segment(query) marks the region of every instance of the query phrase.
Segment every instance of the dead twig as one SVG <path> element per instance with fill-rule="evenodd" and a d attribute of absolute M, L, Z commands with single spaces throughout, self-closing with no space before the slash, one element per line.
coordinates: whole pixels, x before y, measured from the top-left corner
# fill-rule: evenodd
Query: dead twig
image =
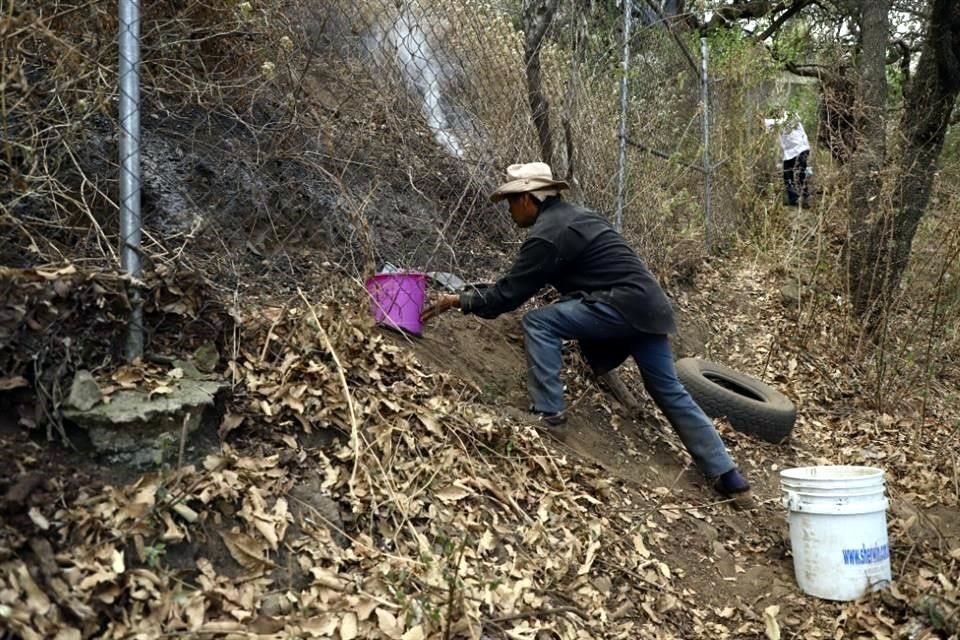
<path fill-rule="evenodd" d="M 336 351 L 313 306 L 306 297 L 299 285 L 297 289 L 300 298 L 304 301 L 314 320 L 325 347 L 331 355 L 335 363 L 348 409 L 351 425 L 351 444 L 354 454 L 354 458 L 349 485 L 352 495 L 354 491 L 356 475 L 361 453 L 359 443 L 359 426 L 353 400 L 346 377 L 345 372 Z"/>
<path fill-rule="evenodd" d="M 543 618 L 565 613 L 572 613 L 584 620 L 588 620 L 588 616 L 579 608 L 574 606 L 559 606 L 561 607 L 538 609 L 499 617 L 485 620 L 483 624 L 499 624 L 516 620 L 532 618 Z"/>
<path fill-rule="evenodd" d="M 265 362 L 266 357 L 269 346 L 274 335 L 274 330 L 277 326 L 284 318 L 286 314 L 286 306 L 284 306 L 278 314 L 276 318 L 269 327 L 259 356 L 259 360 L 261 363 Z"/>
<path fill-rule="evenodd" d="M 446 605 L 447 615 L 446 623 L 444 631 L 444 640 L 449 640 L 452 628 L 454 600 L 457 592 L 457 583 L 459 576 L 459 569 L 462 561 L 467 539 L 465 535 L 461 541 L 456 557 L 456 561 L 453 566 L 452 576 L 448 576 L 448 589 Z"/>
<path fill-rule="evenodd" d="M 178 460 L 177 468 L 182 470 L 185 451 L 185 444 L 187 433 L 187 425 L 191 415 L 189 411 L 184 416 L 182 422 L 179 445 Z"/>

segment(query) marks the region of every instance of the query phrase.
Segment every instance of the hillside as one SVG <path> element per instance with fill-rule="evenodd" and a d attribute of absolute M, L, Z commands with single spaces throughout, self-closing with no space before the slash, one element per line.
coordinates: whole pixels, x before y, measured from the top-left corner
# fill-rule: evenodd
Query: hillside
<path fill-rule="evenodd" d="M 570 424 L 552 432 L 539 429 L 527 412 L 520 310 L 489 322 L 451 312 L 431 322 L 420 339 L 374 326 L 363 280 L 388 264 L 487 282 L 508 265 L 523 236 L 487 198 L 508 163 L 539 157 L 545 143 L 530 112 L 525 35 L 509 3 L 379 2 L 148 3 L 143 21 L 143 279 L 118 272 L 116 79 L 113 6 L 46 0 L 12 3 L 1 31 L 11 71 L 4 87 L 0 251 L 0 443 L 9 461 L 0 472 L 0 638 L 173 638 L 608 639 L 955 638 L 960 631 L 960 335 L 956 330 L 956 164 L 939 173 L 936 207 L 915 241 L 916 258 L 879 336 L 868 337 L 851 315 L 845 258 L 847 175 L 823 151 L 816 155 L 816 196 L 810 209 L 783 208 L 766 138 L 742 124 L 773 98 L 770 63 L 753 48 L 717 37 L 713 143 L 717 156 L 710 229 L 704 228 L 704 180 L 688 160 L 700 156 L 698 91 L 673 33 L 652 27 L 640 31 L 630 110 L 631 137 L 672 151 L 631 146 L 624 200 L 617 197 L 618 22 L 599 6 L 582 15 L 563 8 L 537 48 L 544 96 L 552 107 L 554 165 L 573 182 L 571 199 L 610 213 L 622 202 L 625 233 L 662 281 L 680 318 L 675 354 L 718 361 L 781 389 L 799 408 L 796 428 L 785 444 L 766 444 L 716 421 L 724 442 L 752 481 L 757 505 L 745 511 L 714 494 L 647 396 L 632 363 L 620 368 L 623 381 L 642 400 L 640 412 L 624 408 L 591 377 L 575 349 L 564 351 Z M 852 603 L 835 603 L 806 596 L 796 587 L 779 471 L 811 464 L 873 465 L 886 471 L 893 586 Z M 172 423 L 142 419 L 139 428 L 108 433 L 74 419 L 80 389 L 95 394 L 94 407 L 174 401 L 184 389 L 211 391 Z M 130 363 L 122 357 L 135 292 L 142 298 L 147 353 Z M 549 291 L 527 305 L 549 303 Z"/>
<path fill-rule="evenodd" d="M 763 444 L 725 428 L 723 438 L 754 480 L 759 506 L 748 512 L 735 511 L 703 485 L 674 437 L 649 405 L 643 420 L 630 419 L 571 364 L 567 382 L 576 401 L 569 430 L 551 439 L 518 419 L 524 369 L 516 316 L 489 323 L 449 315 L 413 344 L 354 315 L 352 286 L 282 306 L 244 306 L 241 339 L 225 373 L 235 384 L 223 423 L 207 425 L 211 438 L 192 439 L 185 466 L 137 478 L 81 454 L 39 448 L 9 419 L 1 435 L 19 470 L 5 480 L 8 519 L 4 521 L 4 615 L 11 631 L 24 637 L 154 637 L 158 634 L 288 637 L 525 637 L 764 638 L 776 624 L 784 637 L 922 637 L 935 619 L 919 600 L 950 605 L 960 536 L 950 443 L 955 398 L 945 397 L 927 409 L 932 419 L 922 440 L 904 441 L 912 397 L 883 415 L 866 409 L 854 378 L 845 379 L 817 354 L 828 351 L 831 334 L 808 335 L 803 345 L 785 327 L 774 342 L 765 327 L 792 322 L 768 271 L 734 260 L 711 269 L 679 301 L 684 313 L 706 327 L 699 350 L 760 376 L 765 365 L 781 384 L 802 406 L 798 427 L 788 446 Z M 831 605 L 801 595 L 794 584 L 776 471 L 793 465 L 822 463 L 881 464 L 889 474 L 891 543 L 897 588 L 850 605 Z M 141 366 L 144 384 L 161 386 L 170 368 Z M 22 504 L 10 502 L 27 483 Z"/>

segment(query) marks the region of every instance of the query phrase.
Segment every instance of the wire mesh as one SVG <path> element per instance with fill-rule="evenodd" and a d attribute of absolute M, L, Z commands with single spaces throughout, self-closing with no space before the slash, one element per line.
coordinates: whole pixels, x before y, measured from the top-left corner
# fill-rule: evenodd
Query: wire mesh
<path fill-rule="evenodd" d="M 398 268 L 453 272 L 468 282 L 488 279 L 507 266 L 522 237 L 504 210 L 486 199 L 509 163 L 538 159 L 542 148 L 529 97 L 527 22 L 543 4 L 518 0 L 329 0 L 198 0 L 141 3 L 140 178 L 142 233 L 139 256 L 145 273 L 201 274 L 231 295 L 289 296 L 297 285 L 317 283 L 331 270 L 362 280 L 390 263 Z M 118 4 L 82 0 L 5 0 L 0 52 L 4 89 L 0 94 L 0 265 L 14 267 L 120 265 L 126 248 L 137 245 L 120 227 L 121 132 Z M 848 182 L 841 168 L 857 138 L 853 76 L 836 84 L 799 87 L 775 68 L 766 53 L 722 31 L 711 34 L 710 125 L 713 220 L 717 238 L 750 233 L 760 248 L 776 247 L 790 213 L 781 207 L 778 143 L 764 134 L 757 117 L 774 107 L 803 105 L 814 151 L 820 232 L 800 234 L 818 252 L 844 246 Z M 645 2 L 630 37 L 624 231 L 657 274 L 667 279 L 694 273 L 703 253 L 702 142 L 697 35 L 645 8 L 679 4 Z M 572 182 L 570 198 L 612 216 L 616 206 L 622 5 L 559 0 L 537 51 L 556 174 Z M 933 205 L 915 243 L 910 292 L 926 291 L 924 279 L 944 282 L 944 317 L 958 308 L 956 263 L 940 258 L 945 231 L 955 227 L 956 142 L 951 135 Z"/>
<path fill-rule="evenodd" d="M 141 82 L 140 183 L 143 267 L 195 268 L 233 292 L 256 286 L 263 278 L 290 287 L 332 268 L 361 280 L 388 263 L 398 268 L 453 273 L 466 281 L 485 280 L 506 266 L 522 238 L 504 209 L 487 200 L 508 164 L 540 159 L 543 144 L 531 113 L 529 65 L 534 55 L 539 63 L 539 89 L 549 118 L 553 173 L 572 182 L 570 198 L 612 216 L 616 208 L 623 15 L 619 9 L 560 0 L 535 51 L 525 37 L 538 5 L 489 4 L 465 0 L 334 0 L 323 3 L 295 0 L 225 3 L 210 0 L 187 3 L 149 3 L 141 9 Z M 28 137 L 38 130 L 50 139 L 35 145 L 40 161 L 20 165 L 33 187 L 4 203 L 20 212 L 12 217 L 45 257 L 120 259 L 111 248 L 130 236 L 117 225 L 117 181 L 130 173 L 117 161 L 116 132 L 125 125 L 104 115 L 121 95 L 123 80 L 103 73 L 117 43 L 96 34 L 118 32 L 117 16 L 108 7 L 63 0 L 42 0 L 45 10 L 34 34 L 57 34 L 39 46 L 28 40 L 9 42 L 28 69 L 44 69 L 24 108 L 7 121 L 26 124 L 14 134 Z M 699 77 L 681 40 L 660 22 L 644 19 L 632 31 L 629 69 L 624 230 L 654 266 L 669 269 L 671 238 L 696 240 L 702 232 L 700 156 Z M 75 126 L 56 128 L 56 108 Z M 20 253 L 13 259 L 27 265 L 37 260 Z M 35 167 L 59 167 L 59 172 L 43 174 Z"/>
<path fill-rule="evenodd" d="M 482 279 L 503 267 L 521 239 L 503 208 L 493 207 L 487 198 L 509 163 L 540 159 L 540 145 L 532 123 L 525 64 L 529 55 L 515 19 L 500 8 L 456 0 L 428 0 L 398 3 L 368 0 L 301 4 L 288 14 L 276 46 L 255 52 L 249 64 L 256 65 L 258 104 L 235 114 L 254 139 L 238 140 L 241 182 L 227 189 L 255 206 L 245 225 L 233 229 L 220 212 L 205 231 L 215 230 L 230 248 L 239 245 L 281 272 L 297 272 L 292 248 L 324 248 L 324 259 L 359 277 L 390 263 L 405 269 L 452 272 L 468 280 Z M 559 8 L 537 53 L 542 64 L 542 89 L 555 120 L 551 130 L 554 174 L 572 180 L 578 200 L 611 212 L 615 193 L 617 100 L 609 90 L 616 87 L 619 40 L 615 27 L 600 41 L 585 38 L 590 25 L 572 1 Z M 197 144 L 204 136 L 189 132 L 190 156 L 209 154 Z M 199 194 L 201 209 L 224 198 Z M 256 144 L 259 157 L 250 159 L 248 148 Z M 210 127 L 212 118 L 208 113 L 200 118 Z"/>

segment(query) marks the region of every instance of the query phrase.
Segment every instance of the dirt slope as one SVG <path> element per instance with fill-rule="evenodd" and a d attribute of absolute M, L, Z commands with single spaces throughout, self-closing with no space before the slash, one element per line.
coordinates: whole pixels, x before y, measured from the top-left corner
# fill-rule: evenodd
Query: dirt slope
<path fill-rule="evenodd" d="M 846 637 L 860 626 L 879 637 L 896 632 L 913 634 L 895 637 L 935 637 L 928 623 L 914 618 L 910 603 L 873 597 L 862 607 L 880 606 L 876 618 L 863 612 L 860 604 L 840 606 L 803 596 L 795 585 L 785 513 L 780 503 L 779 470 L 811 464 L 862 464 L 886 468 L 891 499 L 890 519 L 895 577 L 920 590 L 931 588 L 930 578 L 938 574 L 947 578 L 947 594 L 954 596 L 960 545 L 959 486 L 943 486 L 956 473 L 957 448 L 912 479 L 915 462 L 930 455 L 922 442 L 903 452 L 902 427 L 910 425 L 910 396 L 882 415 L 870 409 L 854 375 L 831 363 L 831 349 L 838 349 L 843 335 L 840 308 L 828 309 L 815 318 L 808 308 L 813 297 L 825 295 L 823 284 L 800 291 L 779 269 L 734 260 L 702 272 L 695 288 L 676 295 L 684 327 L 679 351 L 724 363 L 786 391 L 800 408 L 794 436 L 784 445 L 767 445 L 719 424 L 724 440 L 753 483 L 759 506 L 750 512 L 738 512 L 711 492 L 670 428 L 642 390 L 634 365 L 629 361 L 619 371 L 644 402 L 644 415 L 632 416 L 582 375 L 584 365 L 570 352 L 565 361 L 571 424 L 554 442 L 559 454 L 570 454 L 629 485 L 639 507 L 623 515 L 631 520 L 654 520 L 668 535 L 663 541 L 663 558 L 680 577 L 678 587 L 711 613 L 738 630 L 733 638 L 768 633 L 763 621 L 766 607 L 779 606 L 779 623 L 787 637 Z M 468 380 L 483 401 L 509 416 L 521 415 L 528 402 L 525 391 L 525 367 L 519 311 L 490 322 L 452 312 L 434 323 L 423 338 L 405 342 L 424 363 Z M 949 443 L 956 434 L 956 398 L 944 398 L 930 419 L 934 425 L 927 435 L 932 442 Z M 922 548 L 928 553 L 922 561 L 913 555 Z M 692 344 L 690 326 L 699 329 Z"/>
<path fill-rule="evenodd" d="M 777 490 L 765 468 L 754 465 L 759 456 L 781 458 L 784 464 L 797 459 L 793 449 L 748 443 L 744 437 L 726 429 L 728 446 L 757 480 L 758 509 L 748 514 L 737 512 L 707 486 L 665 421 L 644 395 L 646 416 L 636 420 L 595 386 L 578 376 L 579 364 L 571 353 L 567 367 L 568 395 L 574 403 L 570 411 L 570 424 L 553 443 L 559 455 L 573 455 L 586 464 L 600 467 L 609 478 L 627 482 L 638 507 L 623 514 L 628 520 L 654 523 L 667 534 L 662 544 L 663 557 L 686 591 L 707 611 L 740 607 L 755 613 L 762 620 L 762 609 L 792 590 L 792 568 L 785 554 L 782 519 Z M 410 346 L 420 359 L 438 369 L 461 376 L 480 392 L 481 401 L 495 407 L 505 416 L 521 416 L 526 405 L 525 364 L 518 313 L 489 322 L 450 313 Z M 634 378 L 632 387 L 641 394 Z"/>

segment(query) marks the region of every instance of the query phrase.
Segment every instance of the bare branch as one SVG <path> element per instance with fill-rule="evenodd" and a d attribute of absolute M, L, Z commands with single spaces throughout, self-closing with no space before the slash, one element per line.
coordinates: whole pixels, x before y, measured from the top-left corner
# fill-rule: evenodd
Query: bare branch
<path fill-rule="evenodd" d="M 694 60 L 686 45 L 680 37 L 676 34 L 670 21 L 666 19 L 659 7 L 651 0 L 646 0 L 647 5 L 653 10 L 658 17 L 666 26 L 672 38 L 680 49 L 694 73 L 699 77 L 700 72 L 698 64 Z"/>
<path fill-rule="evenodd" d="M 772 22 L 765 30 L 754 38 L 758 41 L 763 41 L 779 32 L 786 22 L 796 15 L 803 9 L 811 4 L 814 0 L 794 0 L 790 6 L 785 8 L 785 10 L 776 18 Z"/>

